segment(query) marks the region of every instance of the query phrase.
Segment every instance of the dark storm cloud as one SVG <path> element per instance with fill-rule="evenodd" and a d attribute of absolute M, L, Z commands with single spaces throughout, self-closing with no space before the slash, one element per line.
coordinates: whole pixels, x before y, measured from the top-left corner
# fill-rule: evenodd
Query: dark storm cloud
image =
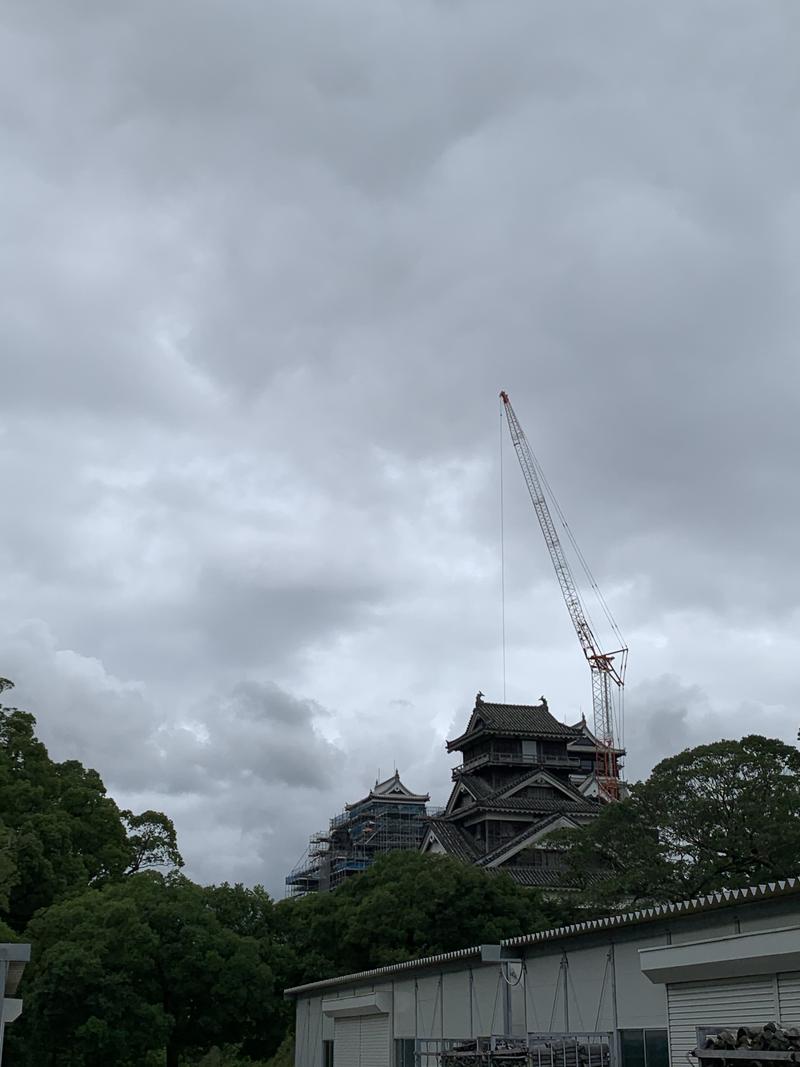
<path fill-rule="evenodd" d="M 123 11 L 99 2 L 30 4 L 7 4 L 0 25 L 4 166 L 0 367 L 2 371 L 0 601 L 6 626 L 4 666 L 55 752 L 93 762 L 120 796 L 174 813 L 192 872 L 203 878 L 264 878 L 275 891 L 312 830 L 396 762 L 413 788 L 447 791 L 443 735 L 463 727 L 475 690 L 501 695 L 497 390 L 506 387 L 632 645 L 628 764 L 637 774 L 674 747 L 746 729 L 753 717 L 791 738 L 800 592 L 794 561 L 800 498 L 794 467 L 798 446 L 798 126 L 800 16 L 794 3 L 704 2 L 645 8 L 628 0 L 571 8 L 559 3 L 367 3 L 142 3 Z M 509 448 L 506 452 L 507 683 L 509 700 L 547 697 L 560 719 L 587 709 L 590 686 Z"/>

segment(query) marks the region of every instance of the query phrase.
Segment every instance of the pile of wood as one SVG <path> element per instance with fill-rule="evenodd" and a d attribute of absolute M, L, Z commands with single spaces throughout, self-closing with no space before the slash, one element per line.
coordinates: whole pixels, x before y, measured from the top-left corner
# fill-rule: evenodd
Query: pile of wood
<path fill-rule="evenodd" d="M 583 1041 L 573 1041 L 568 1039 L 563 1041 L 532 1043 L 530 1049 L 532 1067 L 610 1067 L 610 1050 L 608 1044 L 604 1043 Z"/>
<path fill-rule="evenodd" d="M 593 1040 L 582 1040 L 578 1038 L 556 1038 L 551 1042 L 540 1038 L 529 1043 L 523 1038 L 482 1038 L 455 1043 L 438 1055 L 438 1067 L 610 1067 L 610 1050 L 608 1044 Z"/>
<path fill-rule="evenodd" d="M 695 1055 L 702 1050 L 729 1051 L 745 1051 L 749 1050 L 762 1053 L 777 1052 L 787 1053 L 800 1052 L 800 1030 L 794 1027 L 786 1029 L 773 1021 L 761 1027 L 740 1027 L 735 1031 L 726 1029 L 708 1037 L 701 1048 L 695 1049 Z M 742 1067 L 742 1060 L 737 1057 L 737 1064 Z"/>

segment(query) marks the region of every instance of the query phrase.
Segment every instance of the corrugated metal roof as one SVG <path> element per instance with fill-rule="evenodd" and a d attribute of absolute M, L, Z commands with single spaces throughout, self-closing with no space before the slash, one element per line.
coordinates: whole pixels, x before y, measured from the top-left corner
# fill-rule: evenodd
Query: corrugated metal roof
<path fill-rule="evenodd" d="M 504 940 L 500 943 L 506 947 L 519 947 L 553 941 L 559 941 L 575 936 L 650 922 L 660 919 L 719 909 L 733 904 L 752 902 L 770 898 L 800 893 L 800 878 L 791 878 L 759 885 L 720 891 L 697 898 L 669 904 L 660 905 Z M 288 996 L 334 986 L 351 984 L 377 977 L 434 966 L 445 962 L 480 957 L 480 945 L 431 956 L 288 988 L 283 992 Z"/>

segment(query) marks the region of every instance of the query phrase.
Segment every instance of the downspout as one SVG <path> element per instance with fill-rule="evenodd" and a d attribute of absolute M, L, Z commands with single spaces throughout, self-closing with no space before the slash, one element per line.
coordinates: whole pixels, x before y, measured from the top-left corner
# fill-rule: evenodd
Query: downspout
<path fill-rule="evenodd" d="M 612 1048 L 612 1052 L 614 1063 L 621 1065 L 622 1061 L 621 1056 L 621 1041 L 619 1029 L 616 973 L 615 950 L 615 943 L 612 941 L 609 952 L 611 968 L 612 992 L 612 1021 L 613 1033 L 612 1040 L 613 1044 Z"/>
<path fill-rule="evenodd" d="M 569 1008 L 569 994 L 568 975 L 569 961 L 565 951 L 562 958 L 562 973 L 563 983 L 564 1005 L 564 1028 L 566 1033 L 570 1031 Z"/>

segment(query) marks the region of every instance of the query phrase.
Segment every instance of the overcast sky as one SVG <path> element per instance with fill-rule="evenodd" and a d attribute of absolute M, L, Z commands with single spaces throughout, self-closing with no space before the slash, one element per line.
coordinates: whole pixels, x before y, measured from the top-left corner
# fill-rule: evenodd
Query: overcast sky
<path fill-rule="evenodd" d="M 546 0 L 178 0 L 129 3 L 6 0 L 0 39 L 2 174 L 0 672 L 16 680 L 15 703 L 33 711 L 52 754 L 95 766 L 121 805 L 164 809 L 175 819 L 190 876 L 263 883 L 278 896 L 310 833 L 397 765 L 408 785 L 444 803 L 450 782 L 444 739 L 463 729 L 477 690 L 501 699 L 498 391 L 505 387 L 631 647 L 626 738 L 632 779 L 681 746 L 755 730 L 792 741 L 800 721 L 797 693 L 799 651 L 800 259 L 800 9 L 796 0 L 647 3 Z M 512 452 L 505 444 L 508 700 L 547 699 L 559 719 L 590 713 L 590 682 Z"/>

